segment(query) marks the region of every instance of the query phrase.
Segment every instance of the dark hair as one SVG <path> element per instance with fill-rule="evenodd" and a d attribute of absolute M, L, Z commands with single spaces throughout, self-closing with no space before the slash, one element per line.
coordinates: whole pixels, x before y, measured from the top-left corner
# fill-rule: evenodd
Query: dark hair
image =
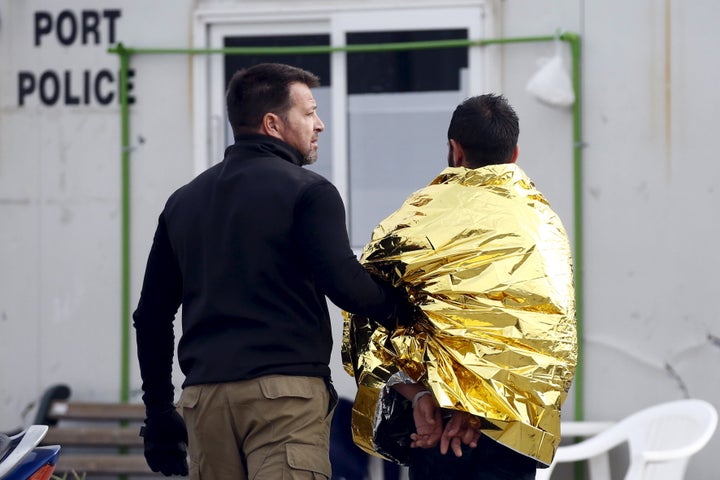
<path fill-rule="evenodd" d="M 283 116 L 291 107 L 289 86 L 293 83 L 302 83 L 311 88 L 319 86 L 319 78 L 311 72 L 295 67 L 277 63 L 262 63 L 249 68 L 237 71 L 231 78 L 227 88 L 226 99 L 229 121 L 234 133 L 246 130 L 254 130 L 260 127 L 264 115 L 271 112 Z"/>
<path fill-rule="evenodd" d="M 453 139 L 462 146 L 466 154 L 470 166 L 477 168 L 488 165 L 507 163 L 511 161 L 517 142 L 519 134 L 519 121 L 517 115 L 513 109 L 502 95 L 487 94 L 469 98 L 456 107 L 448 129 L 448 139 Z"/>

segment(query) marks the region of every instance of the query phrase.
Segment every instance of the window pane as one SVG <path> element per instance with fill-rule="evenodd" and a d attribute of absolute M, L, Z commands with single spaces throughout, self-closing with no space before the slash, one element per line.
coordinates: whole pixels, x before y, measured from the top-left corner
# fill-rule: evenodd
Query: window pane
<path fill-rule="evenodd" d="M 398 208 L 410 193 L 426 185 L 447 165 L 447 130 L 452 111 L 467 95 L 463 75 L 467 70 L 467 48 L 446 49 L 404 52 L 386 52 L 355 54 L 348 54 L 348 89 L 351 93 L 348 104 L 350 199 L 349 204 L 350 234 L 353 247 L 360 248 L 366 244 L 374 227 L 384 218 Z M 348 34 L 348 43 L 372 43 L 467 38 L 467 30 L 353 33 Z"/>
<path fill-rule="evenodd" d="M 330 70 L 330 54 L 294 54 L 272 55 L 225 55 L 225 70 L 226 86 L 231 77 L 237 70 L 257 64 L 270 62 L 277 63 L 283 63 L 305 69 L 320 77 L 321 85 L 326 86 L 331 85 Z M 297 46 L 329 46 L 331 37 L 327 34 L 313 34 L 311 35 L 260 36 L 236 37 L 225 37 L 225 47 L 274 47 Z"/>
<path fill-rule="evenodd" d="M 358 53 L 347 54 L 348 94 L 441 91 L 457 91 L 460 87 L 458 72 L 468 66 L 467 48 L 444 48 L 440 49 Z M 347 45 L 360 44 L 397 43 L 440 40 L 467 39 L 467 29 L 437 30 L 347 33 Z"/>
<path fill-rule="evenodd" d="M 259 63 L 283 63 L 305 69 L 317 75 L 320 79 L 321 86 L 312 91 L 318 105 L 318 114 L 327 128 L 320 136 L 320 144 L 319 157 L 316 163 L 307 167 L 332 181 L 332 161 L 331 157 L 332 147 L 332 123 L 330 103 L 330 54 L 324 54 L 295 54 L 273 55 L 226 55 L 224 60 L 225 64 L 225 85 L 227 86 L 232 75 L 239 69 L 246 68 Z M 237 37 L 225 37 L 224 43 L 225 47 L 260 47 L 329 45 L 331 37 L 327 34 L 313 34 L 309 35 L 259 36 Z M 227 144 L 233 143 L 231 130 L 228 125 Z"/>

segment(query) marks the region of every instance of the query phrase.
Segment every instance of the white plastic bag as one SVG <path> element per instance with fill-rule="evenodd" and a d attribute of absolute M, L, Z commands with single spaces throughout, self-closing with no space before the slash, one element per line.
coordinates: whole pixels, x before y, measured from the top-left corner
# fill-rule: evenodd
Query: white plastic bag
<path fill-rule="evenodd" d="M 533 95 L 539 100 L 549 105 L 554 106 L 566 107 L 571 105 L 575 102 L 575 97 L 571 80 L 565 69 L 558 44 L 554 57 L 542 59 L 542 67 L 531 77 L 526 86 L 526 90 Z"/>

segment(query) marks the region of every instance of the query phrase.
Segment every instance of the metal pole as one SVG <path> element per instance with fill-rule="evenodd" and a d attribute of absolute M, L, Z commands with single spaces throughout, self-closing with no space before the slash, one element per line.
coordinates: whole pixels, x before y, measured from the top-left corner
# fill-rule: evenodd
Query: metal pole
<path fill-rule="evenodd" d="M 121 118 L 121 254 L 122 258 L 121 277 L 121 359 L 120 400 L 125 403 L 129 400 L 130 328 L 130 215 L 130 131 L 128 89 L 129 53 L 120 43 L 116 50 L 120 58 L 119 91 Z"/>

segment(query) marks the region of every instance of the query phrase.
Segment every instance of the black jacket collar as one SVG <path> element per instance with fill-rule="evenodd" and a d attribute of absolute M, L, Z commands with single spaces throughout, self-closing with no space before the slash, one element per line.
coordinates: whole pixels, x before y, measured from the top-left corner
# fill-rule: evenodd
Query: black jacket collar
<path fill-rule="evenodd" d="M 235 144 L 228 147 L 225 152 L 226 159 L 231 154 L 243 157 L 249 153 L 262 154 L 268 154 L 279 157 L 296 165 L 303 166 L 303 161 L 302 154 L 296 149 L 285 142 L 277 139 L 273 137 L 261 134 L 240 134 L 235 136 Z"/>

